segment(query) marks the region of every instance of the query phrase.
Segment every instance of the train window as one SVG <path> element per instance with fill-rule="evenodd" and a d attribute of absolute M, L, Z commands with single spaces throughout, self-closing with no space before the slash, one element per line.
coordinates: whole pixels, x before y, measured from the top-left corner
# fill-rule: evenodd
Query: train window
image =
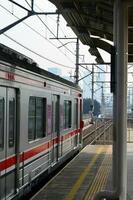
<path fill-rule="evenodd" d="M 36 138 L 40 138 L 44 137 L 45 127 L 47 126 L 43 123 L 46 123 L 46 118 L 44 118 L 44 113 L 46 113 L 46 99 L 42 98 L 36 98 Z"/>
<path fill-rule="evenodd" d="M 78 126 L 78 99 L 74 99 L 74 117 L 73 115 L 74 123 L 74 128 L 77 128 Z"/>
<path fill-rule="evenodd" d="M 30 97 L 29 102 L 29 107 L 28 122 L 28 139 L 29 141 L 33 141 L 34 140 L 35 130 L 35 97 Z"/>
<path fill-rule="evenodd" d="M 29 110 L 28 121 L 29 119 L 28 126 L 28 140 L 31 141 L 32 141 L 39 138 L 43 138 L 45 136 L 46 128 L 46 100 L 45 98 L 35 97 L 30 97 L 29 102 Z"/>
<path fill-rule="evenodd" d="M 4 146 L 4 98 L 0 97 L 0 150 L 2 150 Z"/>
<path fill-rule="evenodd" d="M 59 127 L 59 99 L 57 97 L 55 104 L 55 132 L 57 132 Z"/>
<path fill-rule="evenodd" d="M 59 128 L 59 96 L 57 95 L 53 95 L 52 106 L 52 132 L 53 132 L 57 133 Z"/>
<path fill-rule="evenodd" d="M 9 147 L 13 147 L 14 146 L 14 142 L 15 128 L 15 99 L 13 98 L 9 100 L 9 138 L 8 143 L 9 141 L 8 145 L 9 143 Z"/>
<path fill-rule="evenodd" d="M 64 103 L 64 129 L 71 128 L 71 110 L 72 112 L 71 105 L 71 101 L 65 100 Z"/>

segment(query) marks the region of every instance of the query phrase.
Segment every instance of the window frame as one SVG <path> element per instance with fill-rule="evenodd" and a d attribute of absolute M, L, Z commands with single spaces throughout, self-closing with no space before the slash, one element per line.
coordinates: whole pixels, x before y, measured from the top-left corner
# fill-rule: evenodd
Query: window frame
<path fill-rule="evenodd" d="M 34 96 L 30 96 L 29 98 L 28 111 L 28 142 L 31 143 L 35 141 L 39 140 L 46 137 L 46 121 L 47 105 L 47 99 L 46 97 Z M 33 132 L 31 133 L 29 132 L 30 120 L 33 117 L 34 125 L 32 128 Z M 38 128 L 40 125 L 38 126 L 39 123 L 37 123 L 41 121 L 39 120 L 38 122 L 38 118 L 40 118 L 42 122 L 41 123 L 42 128 L 41 132 L 42 131 L 39 137 L 38 136 L 39 134 L 37 126 Z M 31 104 L 30 100 L 31 101 L 35 102 L 34 103 L 33 107 L 35 108 L 32 110 L 30 110 Z M 38 100 L 41 100 L 42 101 L 40 105 L 41 105 L 41 110 L 39 105 L 39 107 L 37 107 Z M 31 112 L 34 111 L 34 116 L 31 115 L 30 112 Z M 37 115 L 38 111 L 40 112 L 39 114 L 41 115 Z M 30 135 L 30 133 L 32 137 L 29 137 Z"/>
<path fill-rule="evenodd" d="M 1 142 L 0 151 L 3 151 L 4 147 L 4 134 L 5 120 L 5 98 L 4 97 L 0 97 L 0 100 L 2 100 L 3 107 L 2 114 L 3 121 L 2 126 L 3 132 L 1 134 L 1 140 L 2 138 Z"/>
<path fill-rule="evenodd" d="M 78 124 L 79 112 L 78 101 L 79 103 L 78 98 L 74 98 L 74 104 L 73 109 L 74 107 L 73 112 L 74 112 L 73 115 L 73 120 L 74 128 L 78 128 Z"/>
<path fill-rule="evenodd" d="M 72 101 L 70 100 L 64 100 L 64 107 L 63 122 L 63 128 L 64 130 L 72 128 Z"/>
<path fill-rule="evenodd" d="M 16 114 L 15 116 L 16 109 L 15 98 L 13 97 L 14 98 L 10 98 L 9 101 L 9 117 L 8 115 L 9 119 L 9 123 L 8 121 L 9 125 L 9 129 L 8 144 L 9 149 L 10 148 L 14 147 L 15 143 L 15 120 Z M 13 102 L 13 119 L 12 126 L 13 124 L 12 132 L 14 133 L 10 134 L 10 124 L 11 126 L 10 122 L 10 118 L 11 120 L 10 115 L 10 113 L 11 109 L 10 111 L 11 105 L 10 107 L 10 102 Z M 12 143 L 10 143 L 10 138 L 12 137 Z M 10 136 L 11 134 L 11 137 Z"/>

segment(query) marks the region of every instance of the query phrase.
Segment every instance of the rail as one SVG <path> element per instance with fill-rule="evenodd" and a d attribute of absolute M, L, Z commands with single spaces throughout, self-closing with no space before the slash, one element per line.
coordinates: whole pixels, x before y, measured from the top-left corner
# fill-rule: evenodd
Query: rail
<path fill-rule="evenodd" d="M 97 122 L 94 124 L 85 126 L 83 130 L 83 146 L 86 146 L 88 144 L 108 144 L 112 143 L 112 124 L 113 124 L 111 120 L 106 120 L 108 121 L 101 122 Z"/>
<path fill-rule="evenodd" d="M 86 145 L 87 143 L 86 141 L 88 137 L 91 137 L 89 140 L 88 138 L 88 143 L 92 144 L 91 143 L 91 139 L 93 144 L 94 144 L 96 139 L 97 143 L 103 144 L 104 143 L 108 144 L 112 144 L 112 124 L 110 119 L 103 119 L 103 123 L 101 120 L 101 122 L 97 121 L 96 122 L 95 124 L 90 124 L 90 120 L 88 119 L 84 119 L 85 127 L 83 129 L 83 142 L 84 140 Z M 127 121 L 127 143 L 133 143 L 133 118 L 128 118 Z M 110 123 L 110 126 L 106 128 L 104 126 L 106 125 L 107 127 L 107 123 Z M 102 131 L 102 127 L 103 127 L 106 129 Z M 95 131 L 98 131 L 98 134 L 95 133 Z M 108 132 L 111 132 L 109 135 Z M 106 137 L 106 136 L 108 136 L 107 140 Z M 94 141 L 93 138 L 92 138 L 93 136 L 94 137 Z"/>

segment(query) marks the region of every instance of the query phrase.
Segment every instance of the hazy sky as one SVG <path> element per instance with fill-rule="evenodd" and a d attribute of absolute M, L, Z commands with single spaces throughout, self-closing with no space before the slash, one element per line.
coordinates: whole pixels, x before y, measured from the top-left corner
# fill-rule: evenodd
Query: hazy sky
<path fill-rule="evenodd" d="M 47 69 L 52 67 L 56 68 L 56 67 L 60 68 L 62 72 L 61 76 L 67 76 L 74 75 L 75 68 L 76 40 L 59 40 L 61 41 L 50 39 L 51 38 L 55 38 L 57 35 L 57 15 L 42 15 L 38 16 L 34 16 L 30 17 L 23 22 L 9 30 L 0 36 L 0 42 L 26 55 L 34 60 L 38 63 L 40 67 L 47 70 Z M 27 15 L 28 12 L 6 0 L 0 0 L 0 27 L 1 29 L 21 18 Z M 101 90 L 102 83 L 99 81 L 109 81 L 110 75 L 99 74 L 95 73 L 94 79 L 96 83 L 94 85 L 94 91 L 95 89 L 94 98 L 100 102 L 101 100 L 102 88 Z M 47 0 L 34 0 L 35 4 L 34 11 L 43 12 L 55 12 L 57 8 Z M 95 63 L 95 57 L 90 55 L 88 51 L 89 47 L 81 44 L 80 41 L 80 49 L 79 54 L 81 55 L 79 62 L 82 63 Z M 66 24 L 65 20 L 60 15 L 59 22 L 59 37 L 76 37 L 72 31 Z M 92 81 L 90 76 L 80 82 L 80 86 L 82 87 L 83 91 L 83 97 L 91 97 L 91 87 Z M 29 9 L 29 5 L 31 2 L 31 0 L 13 0 Z M 104 82 L 104 93 L 105 97 L 111 96 L 109 88 L 110 84 Z M 99 50 L 105 62 L 110 62 L 110 55 L 102 50 Z M 85 76 L 88 72 L 80 67 L 79 74 L 80 78 Z M 133 82 L 133 68 L 131 65 L 129 72 L 132 72 L 128 77 L 129 81 Z M 101 66 L 104 71 L 109 71 L 109 67 L 107 70 L 105 66 Z M 133 87 L 131 82 L 128 86 Z M 99 72 L 98 71 L 95 67 L 95 72 Z M 68 43 L 66 46 L 63 44 Z M 92 65 L 89 69 L 91 70 Z M 82 58 L 84 54 L 84 59 Z M 64 48 L 67 47 L 68 49 Z"/>
<path fill-rule="evenodd" d="M 49 39 L 55 37 L 57 33 L 56 28 L 57 30 L 57 15 L 42 15 L 40 16 L 33 16 L 27 19 L 23 22 L 9 30 L 4 34 L 0 35 L 0 42 L 28 56 L 33 59 L 38 63 L 41 68 L 47 69 L 50 67 L 58 67 L 62 69 L 62 75 L 74 75 L 75 67 L 75 53 L 76 45 L 75 40 L 64 40 L 56 41 L 58 40 Z M 7 0 L 0 0 L 0 17 L 1 21 L 0 26 L 1 29 L 17 20 L 17 18 L 21 18 L 27 15 L 27 11 L 25 11 L 19 7 L 13 4 Z M 49 1 L 45 0 L 34 0 L 35 4 L 35 11 L 55 12 L 56 10 L 55 6 L 50 3 Z M 95 57 L 90 55 L 88 51 L 89 47 L 84 45 L 80 44 L 80 62 L 84 62 L 89 63 L 95 62 Z M 66 27 L 66 23 L 62 17 L 60 17 L 59 37 L 76 37 L 75 35 L 67 25 Z M 31 3 L 31 0 L 14 0 L 29 9 L 29 3 Z M 110 55 L 101 50 L 105 62 L 110 62 Z M 87 72 L 84 69 L 80 68 L 80 77 L 84 76 Z M 66 46 L 70 51 L 68 51 L 65 47 L 57 48 L 68 42 Z M 24 48 L 17 43 L 21 44 L 35 53 L 29 51 Z M 86 84 L 82 82 L 81 85 Z M 88 91 L 91 89 L 88 87 Z M 84 56 L 84 61 L 83 58 L 83 54 Z"/>

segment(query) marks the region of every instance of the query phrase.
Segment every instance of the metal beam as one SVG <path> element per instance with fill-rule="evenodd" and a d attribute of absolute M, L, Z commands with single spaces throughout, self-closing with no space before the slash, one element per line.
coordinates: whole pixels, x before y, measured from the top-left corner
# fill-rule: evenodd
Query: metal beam
<path fill-rule="evenodd" d="M 30 14 L 28 14 L 28 15 L 24 17 L 19 20 L 18 20 L 15 22 L 0 30 L 0 35 L 12 28 L 20 23 L 32 15 Z"/>
<path fill-rule="evenodd" d="M 79 65 L 96 65 L 94 66 L 101 65 L 110 65 L 112 63 L 108 62 L 104 62 L 99 64 L 95 63 L 79 63 Z"/>
<path fill-rule="evenodd" d="M 13 0 L 8 0 L 12 3 L 13 3 L 24 10 L 27 10 L 25 11 L 29 12 L 32 11 L 26 8 L 20 4 L 16 2 Z"/>
<path fill-rule="evenodd" d="M 91 75 L 92 73 L 92 72 L 83 77 L 78 80 L 78 82 Z"/>
<path fill-rule="evenodd" d="M 59 13 L 53 12 L 36 12 L 33 10 L 34 4 L 34 0 L 31 0 L 31 10 L 30 10 L 26 8 L 20 4 L 16 2 L 13 0 L 8 0 L 12 3 L 13 3 L 18 6 L 24 10 L 28 12 L 28 14 L 24 17 L 9 25 L 0 30 L 0 35 L 12 28 L 20 23 L 29 17 L 35 15 L 54 15 Z"/>
<path fill-rule="evenodd" d="M 102 49 L 107 52 L 111 54 L 111 49 L 112 45 L 105 41 L 97 38 L 93 38 L 93 41 L 96 47 Z"/>

